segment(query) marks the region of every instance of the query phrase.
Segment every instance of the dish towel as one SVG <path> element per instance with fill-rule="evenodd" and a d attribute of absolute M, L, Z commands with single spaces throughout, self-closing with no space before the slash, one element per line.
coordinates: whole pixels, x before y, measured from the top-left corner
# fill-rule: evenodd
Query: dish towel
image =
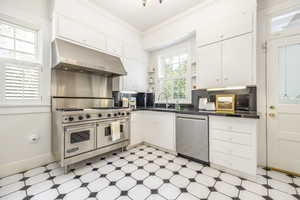
<path fill-rule="evenodd" d="M 119 121 L 115 121 L 111 123 L 112 137 L 112 141 L 114 141 L 119 140 L 121 136 L 120 131 L 120 123 Z"/>

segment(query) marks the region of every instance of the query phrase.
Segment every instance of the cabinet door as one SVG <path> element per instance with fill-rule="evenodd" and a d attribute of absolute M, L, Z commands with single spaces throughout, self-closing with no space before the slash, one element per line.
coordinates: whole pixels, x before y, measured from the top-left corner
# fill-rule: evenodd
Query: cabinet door
<path fill-rule="evenodd" d="M 146 115 L 148 116 L 146 118 L 148 126 L 144 128 L 145 132 L 145 141 L 149 143 L 169 150 L 174 151 L 175 151 L 175 114 L 173 113 L 153 112 L 147 111 Z"/>
<path fill-rule="evenodd" d="M 249 85 L 253 84 L 253 74 L 252 70 L 253 66 L 253 45 L 252 34 L 250 33 L 248 34 L 224 41 L 223 44 L 223 82 L 224 86 L 232 86 Z"/>
<path fill-rule="evenodd" d="M 224 18 L 224 23 L 222 24 L 226 24 L 223 27 L 222 35 L 224 39 L 232 38 L 233 37 L 244 34 L 249 33 L 253 31 L 253 16 L 252 12 L 248 12 L 244 11 L 246 12 L 241 12 L 233 14 L 226 18 Z"/>
<path fill-rule="evenodd" d="M 219 41 L 218 43 L 213 44 L 203 47 L 198 48 L 198 61 L 197 65 L 198 69 L 198 88 L 207 88 L 218 87 L 222 85 L 222 63 L 221 54 L 222 48 L 221 50 L 222 45 Z"/>
<path fill-rule="evenodd" d="M 222 38 L 223 24 L 219 22 L 207 21 L 205 23 L 201 24 L 201 26 L 197 31 L 196 38 L 198 47 L 206 45 L 220 41 Z"/>
<path fill-rule="evenodd" d="M 144 141 L 144 135 L 143 137 L 145 127 L 145 123 L 148 121 L 144 120 L 144 116 L 145 112 L 141 111 L 136 111 L 138 112 L 132 112 L 131 116 L 130 133 L 130 145 L 135 145 L 140 143 Z"/>

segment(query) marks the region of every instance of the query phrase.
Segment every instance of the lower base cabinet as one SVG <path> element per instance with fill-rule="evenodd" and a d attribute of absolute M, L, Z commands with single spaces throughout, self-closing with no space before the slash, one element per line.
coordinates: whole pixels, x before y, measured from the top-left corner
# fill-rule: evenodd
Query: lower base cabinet
<path fill-rule="evenodd" d="M 137 144 L 143 141 L 171 151 L 176 151 L 175 144 L 175 113 L 160 112 L 144 111 L 136 111 L 132 113 L 131 120 L 131 145 Z"/>
<path fill-rule="evenodd" d="M 210 162 L 217 165 L 251 175 L 256 175 L 257 165 L 257 123 L 257 119 L 251 119 L 224 117 L 210 116 L 209 122 L 210 124 L 210 135 L 209 139 L 210 147 Z"/>

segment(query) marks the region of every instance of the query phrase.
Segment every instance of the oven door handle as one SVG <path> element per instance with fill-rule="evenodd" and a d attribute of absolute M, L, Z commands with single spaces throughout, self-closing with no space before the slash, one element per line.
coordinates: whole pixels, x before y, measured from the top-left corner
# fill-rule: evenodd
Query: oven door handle
<path fill-rule="evenodd" d="M 95 128 L 96 126 L 96 124 L 87 124 L 83 125 L 73 126 L 65 127 L 65 131 L 69 132 L 75 130 L 87 129 L 88 127 L 88 129 L 91 128 Z"/>

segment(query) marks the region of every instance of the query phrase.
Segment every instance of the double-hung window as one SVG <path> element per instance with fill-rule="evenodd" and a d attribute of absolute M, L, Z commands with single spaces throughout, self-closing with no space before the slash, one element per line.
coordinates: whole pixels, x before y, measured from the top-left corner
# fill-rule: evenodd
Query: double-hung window
<path fill-rule="evenodd" d="M 158 68 L 157 72 L 156 95 L 156 102 L 159 103 L 191 103 L 191 84 L 189 80 L 190 68 L 190 52 L 186 46 L 187 45 L 181 45 L 176 48 L 171 48 L 168 52 L 168 50 L 158 56 Z"/>
<path fill-rule="evenodd" d="M 41 66 L 38 44 L 38 32 L 37 30 L 6 22 L 0 20 L 0 82 L 2 86 L 0 90 L 0 102 L 2 105 L 13 104 L 35 104 L 41 102 L 40 88 Z"/>

